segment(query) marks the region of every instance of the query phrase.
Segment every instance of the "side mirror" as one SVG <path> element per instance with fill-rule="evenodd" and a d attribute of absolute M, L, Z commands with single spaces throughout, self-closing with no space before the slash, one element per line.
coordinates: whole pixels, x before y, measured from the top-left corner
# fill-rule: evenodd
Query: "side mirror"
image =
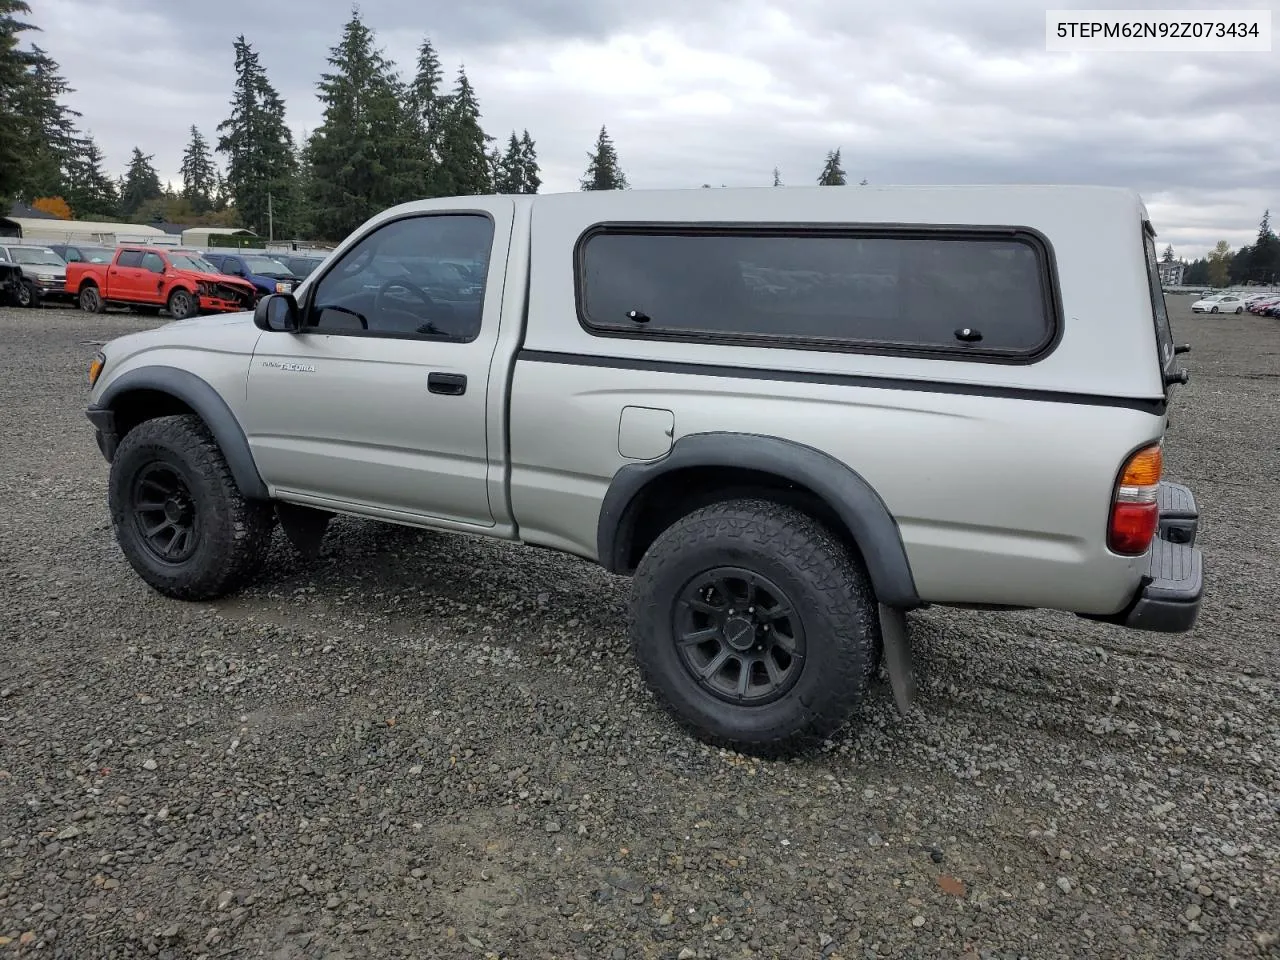
<path fill-rule="evenodd" d="M 292 294 L 271 294 L 261 298 L 254 309 L 254 323 L 259 329 L 270 332 L 279 332 L 296 333 L 301 327 L 301 317 L 299 307 L 296 300 Z"/>

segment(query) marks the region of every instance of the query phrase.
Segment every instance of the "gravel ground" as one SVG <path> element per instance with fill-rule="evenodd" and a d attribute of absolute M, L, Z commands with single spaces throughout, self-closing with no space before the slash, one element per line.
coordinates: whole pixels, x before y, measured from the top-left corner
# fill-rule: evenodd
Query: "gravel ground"
<path fill-rule="evenodd" d="M 1181 637 L 1129 633 L 1062 615 L 926 612 L 912 617 L 922 689 L 918 712 L 899 720 L 882 681 L 858 726 L 807 761 L 764 763 L 704 747 L 676 731 L 640 686 L 623 640 L 625 582 L 559 554 L 345 520 L 334 523 L 322 558 L 302 562 L 277 537 L 272 575 L 235 601 L 184 606 L 147 591 L 113 545 L 104 508 L 106 470 L 84 418 L 84 368 L 98 341 L 155 323 L 123 314 L 0 310 L 0 761 L 0 951 L 59 957 L 538 958 L 1205 957 L 1277 956 L 1280 931 L 1280 546 L 1276 514 L 1280 323 L 1251 317 L 1190 317 L 1186 298 L 1172 298 L 1180 338 L 1195 344 L 1170 434 L 1169 474 L 1192 484 L 1200 501 L 1210 592 L 1197 630 Z"/>

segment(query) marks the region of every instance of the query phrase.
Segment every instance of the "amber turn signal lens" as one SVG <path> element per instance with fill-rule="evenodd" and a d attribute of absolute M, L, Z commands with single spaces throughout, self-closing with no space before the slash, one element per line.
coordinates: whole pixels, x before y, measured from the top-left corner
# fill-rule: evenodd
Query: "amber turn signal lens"
<path fill-rule="evenodd" d="M 1133 455 L 1125 465 L 1120 482 L 1122 486 L 1144 487 L 1158 485 L 1162 475 L 1163 460 L 1161 445 L 1155 444 L 1139 451 Z"/>
<path fill-rule="evenodd" d="M 1114 494 L 1108 530 L 1108 545 L 1111 551 L 1120 555 L 1137 556 L 1146 552 L 1158 531 L 1159 519 L 1158 493 L 1163 467 L 1161 446 L 1157 443 L 1137 451 L 1125 462 Z"/>
<path fill-rule="evenodd" d="M 98 353 L 92 359 L 89 367 L 88 380 L 91 388 L 95 385 L 105 365 L 105 358 L 102 353 Z"/>

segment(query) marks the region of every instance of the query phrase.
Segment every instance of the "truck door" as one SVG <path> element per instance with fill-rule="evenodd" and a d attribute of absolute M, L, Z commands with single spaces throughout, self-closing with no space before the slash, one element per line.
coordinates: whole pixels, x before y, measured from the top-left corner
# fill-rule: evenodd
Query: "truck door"
<path fill-rule="evenodd" d="M 145 280 L 150 279 L 150 274 L 142 269 L 143 252 L 136 250 L 122 250 L 114 261 L 107 268 L 107 289 L 105 293 L 107 298 L 128 301 L 143 299 L 140 295 Z"/>
<path fill-rule="evenodd" d="M 396 519 L 431 519 L 484 527 L 495 524 L 490 502 L 488 449 L 489 375 L 498 337 L 504 274 L 515 208 L 511 199 L 474 198 L 466 211 L 438 210 L 397 217 L 372 228 L 314 278 L 301 305 L 304 326 L 300 333 L 267 333 L 259 339 L 248 377 L 246 430 L 259 470 L 276 496 Z M 475 257 L 486 266 L 480 279 L 441 282 L 440 260 Z"/>
<path fill-rule="evenodd" d="M 156 253 L 148 252 L 143 255 L 137 295 L 137 300 L 160 304 L 165 302 L 164 287 L 164 275 L 165 261 Z"/>

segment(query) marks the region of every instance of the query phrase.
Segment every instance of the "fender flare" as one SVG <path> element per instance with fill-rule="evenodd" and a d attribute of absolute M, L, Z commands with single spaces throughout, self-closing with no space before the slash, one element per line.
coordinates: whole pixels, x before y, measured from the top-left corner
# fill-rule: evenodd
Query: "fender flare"
<path fill-rule="evenodd" d="M 874 488 L 855 470 L 816 448 L 774 436 L 723 432 L 685 435 L 675 442 L 669 454 L 659 461 L 627 464 L 616 472 L 603 499 L 598 521 L 597 546 L 599 562 L 612 573 L 623 572 L 626 525 L 634 505 L 650 482 L 672 471 L 698 467 L 744 468 L 770 474 L 811 490 L 835 512 L 860 548 L 879 602 L 895 609 L 913 609 L 922 606 L 896 520 Z"/>
<path fill-rule="evenodd" d="M 107 386 L 95 405 L 86 412 L 90 420 L 102 431 L 102 414 L 112 412 L 113 405 L 120 397 L 134 390 L 146 390 L 167 393 L 189 406 L 206 424 L 218 445 L 241 492 L 246 498 L 266 500 L 270 498 L 267 487 L 256 466 L 245 432 L 227 403 L 209 383 L 188 371 L 168 366 L 155 365 L 140 367 L 123 374 Z M 117 438 L 111 437 L 104 452 L 109 462 L 112 458 Z M 114 433 L 114 416 L 107 430 Z"/>

